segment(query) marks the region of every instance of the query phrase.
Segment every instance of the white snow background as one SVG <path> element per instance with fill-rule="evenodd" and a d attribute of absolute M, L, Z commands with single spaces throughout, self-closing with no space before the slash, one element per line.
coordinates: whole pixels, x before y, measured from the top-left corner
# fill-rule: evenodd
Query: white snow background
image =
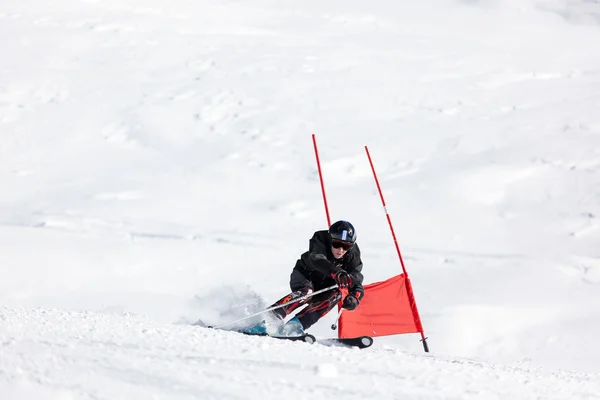
<path fill-rule="evenodd" d="M 0 399 L 415 399 L 600 399 L 600 2 L 589 0 L 481 0 L 373 1 L 201 0 L 5 0 L 0 3 Z M 360 350 L 285 342 L 190 326 L 198 318 L 217 324 L 264 306 L 287 293 L 290 270 L 315 230 L 327 228 L 311 139 L 316 133 L 332 218 L 353 221 L 363 253 L 365 284 L 400 274 L 400 266 L 364 150 L 369 145 L 403 254 L 432 352 L 425 355 L 417 334 L 378 338 L 370 349 Z M 332 336 L 332 314 L 309 330 L 318 337 Z"/>

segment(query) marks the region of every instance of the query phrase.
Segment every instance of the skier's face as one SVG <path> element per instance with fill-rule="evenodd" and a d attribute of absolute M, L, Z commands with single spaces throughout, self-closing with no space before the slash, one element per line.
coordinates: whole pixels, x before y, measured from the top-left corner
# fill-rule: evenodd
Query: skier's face
<path fill-rule="evenodd" d="M 342 248 L 337 249 L 333 247 L 332 246 L 332 250 L 333 256 L 337 259 L 339 259 L 343 257 L 347 251 Z"/>
<path fill-rule="evenodd" d="M 343 242 L 333 241 L 331 249 L 334 258 L 339 259 L 343 257 L 349 249 L 350 248 L 348 244 Z"/>

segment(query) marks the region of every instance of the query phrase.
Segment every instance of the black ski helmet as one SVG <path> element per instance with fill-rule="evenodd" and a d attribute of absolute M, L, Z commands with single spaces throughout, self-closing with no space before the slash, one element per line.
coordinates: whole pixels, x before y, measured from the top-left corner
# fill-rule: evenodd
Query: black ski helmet
<path fill-rule="evenodd" d="M 345 242 L 351 243 L 355 243 L 356 239 L 356 233 L 353 225 L 347 221 L 341 220 L 332 224 L 329 229 L 329 233 L 332 240 L 339 240 Z"/>

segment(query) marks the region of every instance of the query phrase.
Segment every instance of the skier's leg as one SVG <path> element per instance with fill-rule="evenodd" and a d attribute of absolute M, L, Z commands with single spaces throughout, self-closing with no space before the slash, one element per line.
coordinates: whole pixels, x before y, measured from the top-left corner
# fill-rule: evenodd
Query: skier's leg
<path fill-rule="evenodd" d="M 282 307 L 268 312 L 264 314 L 264 319 L 257 324 L 245 328 L 241 330 L 243 333 L 252 334 L 271 334 L 280 329 L 286 316 L 307 302 L 311 298 L 298 301 L 293 301 L 296 299 L 306 295 L 312 292 L 312 287 L 303 287 L 283 297 L 271 305 L 270 308 L 289 303 L 288 305 Z"/>
<path fill-rule="evenodd" d="M 298 301 L 294 300 L 307 295 L 313 291 L 313 284 L 299 269 L 293 268 L 290 278 L 290 286 L 293 291 L 272 304 L 269 308 L 287 304 L 287 305 L 265 314 L 265 319 L 257 325 L 245 330 L 247 332 L 255 334 L 263 334 L 274 329 L 281 330 L 284 318 L 306 303 L 311 298 Z M 268 324 L 271 328 L 267 329 Z"/>
<path fill-rule="evenodd" d="M 298 268 L 294 268 L 291 273 L 290 278 L 290 287 L 292 291 L 291 293 L 285 296 L 273 304 L 273 306 L 281 305 L 289 302 L 289 305 L 273 311 L 273 314 L 280 319 L 284 319 L 288 315 L 308 301 L 308 299 L 291 303 L 293 300 L 306 295 L 313 291 L 313 284 L 306 275 Z"/>
<path fill-rule="evenodd" d="M 341 292 L 338 290 L 323 293 L 309 299 L 309 305 L 296 315 L 305 330 L 314 324 L 331 310 L 341 300 L 342 296 Z"/>
<path fill-rule="evenodd" d="M 288 315 L 299 307 L 306 303 L 307 299 L 301 301 L 297 301 L 293 302 L 293 300 L 307 295 L 312 292 L 312 287 L 305 286 L 285 296 L 276 302 L 272 304 L 269 308 L 281 305 L 287 303 L 291 303 L 288 305 L 272 311 L 273 314 L 280 319 L 284 319 Z"/>

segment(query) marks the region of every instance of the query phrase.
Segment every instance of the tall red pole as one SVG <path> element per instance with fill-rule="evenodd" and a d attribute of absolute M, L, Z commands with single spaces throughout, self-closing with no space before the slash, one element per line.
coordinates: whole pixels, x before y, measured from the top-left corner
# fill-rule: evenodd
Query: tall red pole
<path fill-rule="evenodd" d="M 322 193 L 325 209 L 327 221 L 327 227 L 331 226 L 330 216 L 328 206 L 326 195 L 322 173 L 319 155 L 316 140 L 315 134 L 312 134 L 312 137 L 316 159 Z"/>
<path fill-rule="evenodd" d="M 396 249 L 405 278 L 405 284 L 411 307 L 415 324 L 421 335 L 425 352 L 429 352 L 429 350 L 427 342 L 421 322 L 411 284 L 408 275 L 398 243 L 390 216 L 388 212 L 384 197 L 382 192 L 372 159 L 367 146 L 365 148 L 376 184 L 386 216 L 392 235 Z"/>
<path fill-rule="evenodd" d="M 367 155 L 373 174 L 378 191 L 383 205 L 386 216 L 392 235 L 395 246 L 401 265 L 404 274 L 407 278 L 408 276 L 397 240 L 390 216 L 388 212 L 386 204 L 374 166 L 367 145 L 365 148 Z"/>
<path fill-rule="evenodd" d="M 324 183 L 321 167 L 319 155 L 316 140 L 316 135 L 312 133 L 312 137 L 314 146 L 314 148 L 320 181 L 325 209 L 327 220 L 327 225 L 328 229 L 331 225 L 330 217 L 326 195 Z M 342 302 L 339 302 L 338 305 L 339 314 L 338 315 L 338 321 L 341 316 L 342 308 Z M 340 329 L 338 329 L 338 337 L 340 337 Z"/>

